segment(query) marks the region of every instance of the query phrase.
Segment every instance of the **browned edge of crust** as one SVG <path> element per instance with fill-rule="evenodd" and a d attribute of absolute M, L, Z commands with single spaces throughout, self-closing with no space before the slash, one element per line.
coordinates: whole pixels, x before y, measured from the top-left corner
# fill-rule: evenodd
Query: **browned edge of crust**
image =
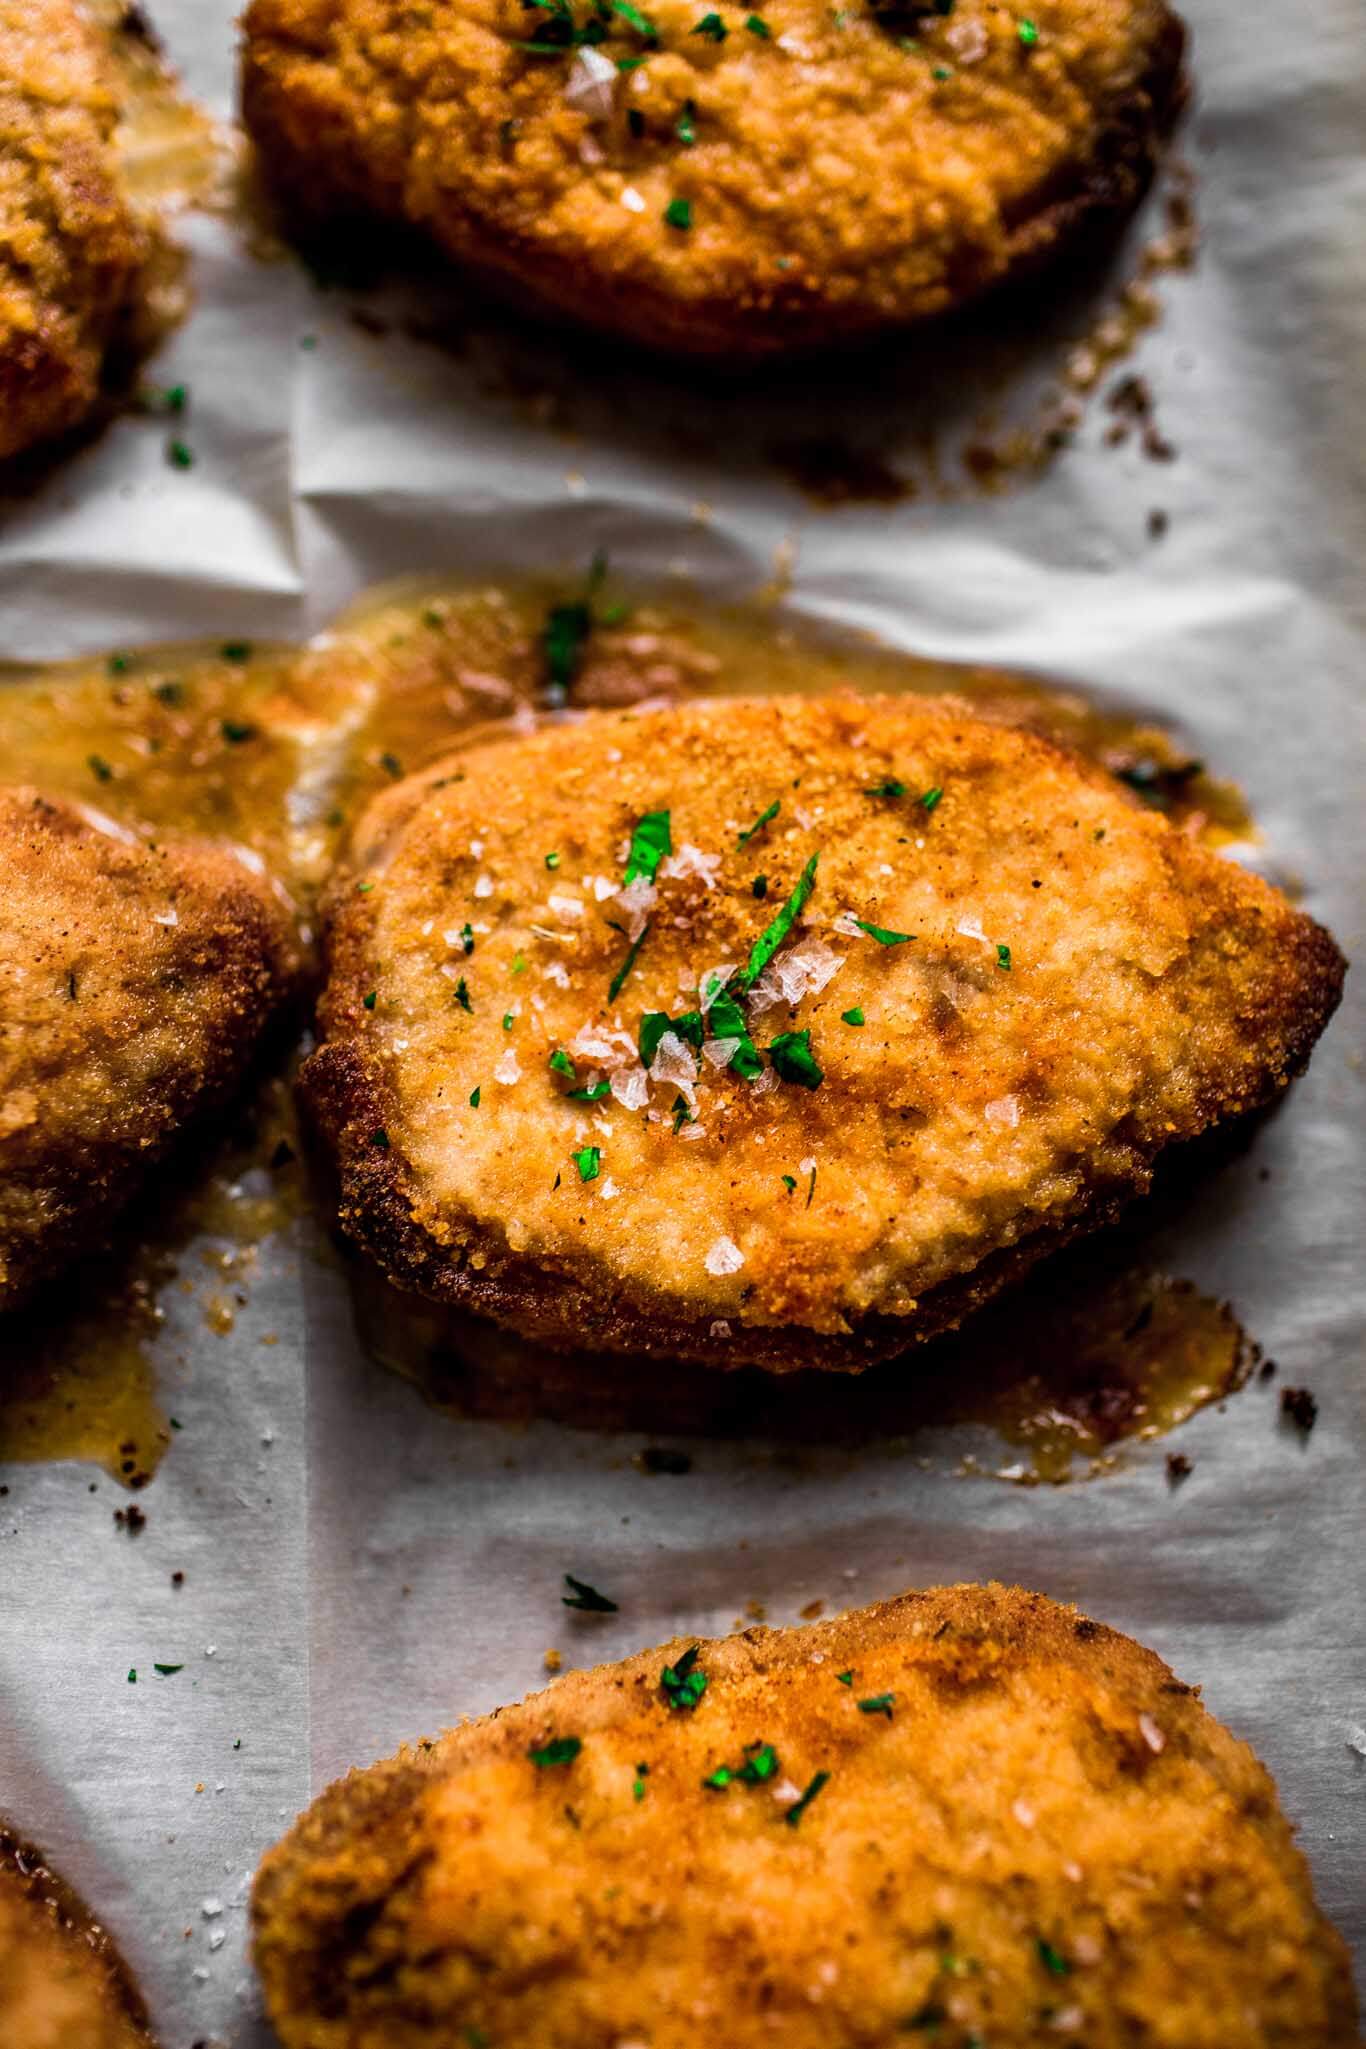
<path fill-rule="evenodd" d="M 759 296 L 733 292 L 681 303 L 636 277 L 613 279 L 588 271 L 580 262 L 492 233 L 470 213 L 445 238 L 421 229 L 493 299 L 538 319 L 567 320 L 587 333 L 606 331 L 664 356 L 739 369 L 783 355 L 803 356 L 872 342 L 898 329 L 939 319 L 1043 269 L 1089 234 L 1129 217 L 1148 190 L 1167 140 L 1188 99 L 1187 30 L 1181 17 L 1166 7 L 1144 71 L 1126 99 L 1109 108 L 1089 155 L 1055 176 L 1011 210 L 1007 261 L 1000 272 L 954 279 L 952 305 L 935 314 L 899 318 L 835 304 L 799 284 L 766 275 Z M 401 195 L 393 194 L 391 210 L 374 203 L 363 162 L 337 166 L 292 138 L 291 108 L 275 82 L 270 61 L 283 41 L 253 34 L 254 6 L 243 17 L 240 75 L 241 120 L 256 145 L 264 180 L 297 235 L 316 240 L 338 227 L 378 229 L 404 220 Z"/>
<path fill-rule="evenodd" d="M 0 1886 L 13 1885 L 24 1892 L 40 1913 L 53 1916 L 72 1944 L 93 1959 L 118 2010 L 154 2049 L 155 2042 L 146 2005 L 130 1969 L 112 1936 L 76 1890 L 50 1866 L 37 1846 L 0 1819 Z M 69 2049 L 80 2049 L 80 2044 L 71 2044 Z"/>

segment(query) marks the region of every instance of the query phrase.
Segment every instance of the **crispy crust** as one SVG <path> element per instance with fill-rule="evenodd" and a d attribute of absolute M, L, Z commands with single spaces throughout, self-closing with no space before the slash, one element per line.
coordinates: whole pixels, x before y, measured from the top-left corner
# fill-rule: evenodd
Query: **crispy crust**
<path fill-rule="evenodd" d="M 26 2049 L 154 2049 L 144 2004 L 107 1931 L 91 1917 L 83 1902 L 47 1865 L 40 1852 L 0 1822 L 0 2013 L 5 2023 L 7 2041 Z"/>
<path fill-rule="evenodd" d="M 291 917 L 280 894 L 227 849 L 196 842 L 147 844 L 30 789 L 0 789 L 0 841 L 7 884 L 0 902 L 0 1311 L 11 1309 L 100 1235 L 188 1123 L 223 1101 L 240 1080 L 272 1017 L 294 987 L 300 966 Z"/>
<path fill-rule="evenodd" d="M 919 1592 L 806 1629 L 756 1630 L 698 1646 L 708 1688 L 691 1712 L 670 1709 L 659 1676 L 691 1647 L 687 1638 L 585 1673 L 332 1785 L 261 1865 L 251 1908 L 268 2011 L 286 2049 L 427 2049 L 464 2039 L 537 2044 L 537 2049 L 612 2049 L 629 2040 L 678 2049 L 720 2029 L 729 2049 L 871 2049 L 936 2025 L 953 2049 L 979 2035 L 1001 2049 L 1047 2040 L 1064 2005 L 1078 2016 L 1067 2032 L 1097 2049 L 1345 2048 L 1359 2038 L 1346 1948 L 1320 1915 L 1267 1773 L 1149 1650 L 1041 1596 L 992 1585 Z M 703 1786 L 720 1764 L 735 1768 L 763 1741 L 777 1748 L 777 1771 L 758 1785 Z M 820 1769 L 830 1778 L 796 1828 L 783 1827 L 783 1804 Z M 568 1766 L 537 1768 L 527 1752 L 571 1735 L 583 1746 Z"/>
<path fill-rule="evenodd" d="M 89 413 L 98 396 L 105 356 L 130 305 L 151 245 L 130 206 L 112 144 L 119 111 L 108 87 L 100 45 L 72 0 L 0 0 L 0 460 L 71 430 Z"/>
<path fill-rule="evenodd" d="M 632 109 L 648 120 L 644 138 L 627 131 L 625 107 L 595 125 L 562 98 L 566 61 L 522 58 L 526 21 L 513 0 L 429 9 L 424 36 L 395 0 L 254 0 L 244 19 L 242 112 L 285 207 L 306 229 L 358 217 L 411 223 L 504 296 L 654 348 L 730 363 L 847 342 L 950 311 L 1054 255 L 1090 224 L 1129 212 L 1149 184 L 1159 147 L 1184 97 L 1184 26 L 1159 0 L 1049 0 L 1038 14 L 1039 45 L 1023 54 L 1013 17 L 981 0 L 963 0 L 952 24 L 921 15 L 918 52 L 902 55 L 895 28 L 864 9 L 835 30 L 815 0 L 781 0 L 773 25 L 802 55 L 736 32 L 718 45 L 696 36 L 696 10 L 654 9 L 663 51 L 631 79 Z M 693 198 L 693 227 L 685 237 L 661 220 L 667 198 Z M 674 131 L 683 107 L 696 108 L 697 147 L 680 147 Z M 622 189 L 644 197 L 634 215 L 622 204 Z M 610 55 L 637 53 L 627 33 Z"/>
<path fill-rule="evenodd" d="M 1330 936 L 1268 886 L 1139 810 L 1105 775 L 1040 737 L 963 716 L 959 707 L 895 700 L 736 701 L 666 713 L 596 715 L 564 733 L 469 752 L 389 792 L 367 815 L 329 903 L 323 1042 L 303 1071 L 305 1099 L 337 1170 L 339 1222 L 398 1286 L 492 1318 L 543 1344 L 657 1353 L 724 1366 L 855 1370 L 951 1327 L 1069 1239 L 1111 1221 L 1126 1201 L 1145 1191 L 1162 1150 L 1272 1101 L 1301 1068 L 1339 998 L 1344 964 Z M 1106 851 L 1077 859 L 1047 826 L 1021 856 L 1029 866 L 1072 859 L 1057 887 L 1077 911 L 1053 935 L 1064 956 L 1089 918 L 1116 979 L 1091 990 L 1091 1031 L 1113 1034 L 1116 1062 L 1133 1058 L 1151 991 L 1158 1070 L 1097 1107 L 1094 1143 L 1067 1113 L 1071 1053 L 1055 1021 L 1078 967 L 1032 989 L 1024 918 L 1041 898 L 1006 912 L 1019 942 L 1011 992 L 1033 1006 L 1010 1017 L 990 1007 L 1007 986 L 991 978 L 976 1027 L 955 1052 L 956 1015 L 942 1047 L 897 1034 L 907 1002 L 931 1022 L 976 948 L 949 931 L 924 991 L 894 981 L 891 954 L 870 963 L 891 1036 L 870 1080 L 833 1071 L 852 1041 L 836 1017 L 850 999 L 847 960 L 840 994 L 777 1021 L 811 1026 L 830 1075 L 816 1096 L 786 1088 L 766 1099 L 774 1127 L 755 1154 L 746 1125 L 688 1150 L 715 1178 L 671 1184 L 672 1207 L 687 1209 L 741 1188 L 716 1231 L 772 1213 L 780 1165 L 811 1153 L 851 1171 L 856 1187 L 886 1170 L 885 1206 L 911 1202 L 927 1180 L 948 1184 L 960 1173 L 953 1122 L 976 1103 L 978 1228 L 951 1245 L 902 1241 L 893 1271 L 865 1289 L 837 1207 L 823 1237 L 813 1216 L 785 1214 L 745 1247 L 756 1290 L 726 1299 L 690 1267 L 645 1259 L 630 1243 L 631 1204 L 643 1178 L 684 1171 L 680 1155 L 654 1150 L 618 1199 L 626 1245 L 575 1235 L 572 1218 L 538 1224 L 533 1195 L 445 1194 L 418 1160 L 426 1114 L 418 1055 L 392 1057 L 367 994 L 409 946 L 425 904 L 458 926 L 468 912 L 450 850 L 476 818 L 494 865 L 506 850 L 491 805 L 502 800 L 510 847 L 530 817 L 539 847 L 579 830 L 590 868 L 601 836 L 576 791 L 640 765 L 678 797 L 675 832 L 706 847 L 729 843 L 707 804 L 741 814 L 736 779 L 754 791 L 748 815 L 800 765 L 822 764 L 828 813 L 864 762 L 902 761 L 919 753 L 927 777 L 959 773 L 971 797 L 945 797 L 924 854 L 866 840 L 855 877 L 876 870 L 875 852 L 939 864 L 923 883 L 951 903 L 996 883 L 1002 830 L 1030 839 L 1045 806 L 1067 841 L 1071 806 L 1085 802 L 1089 851 L 1107 831 Z M 549 1182 L 571 1148 L 562 1105 L 535 1074 L 510 1095 L 493 1086 L 460 1143 L 479 1147 L 493 1118 Z M 979 1125 L 982 1100 L 1025 1101 L 1046 1075 L 1038 1190 L 1056 1166 L 1075 1178 L 1067 1199 L 1040 1199 L 1001 1170 Z M 847 1131 L 816 1107 L 865 1086 L 907 1103 L 949 1137 L 902 1167 L 875 1117 Z M 735 937 L 755 908 L 720 889 L 689 905 L 679 954 L 695 964 L 743 957 Z M 538 1067 L 600 1001 L 609 968 L 589 971 L 589 998 L 545 992 L 526 1067 Z M 433 1070 L 457 1099 L 492 1063 L 491 1051 L 451 1040 Z M 1160 971 L 1127 995 L 1127 955 L 1144 944 L 1145 898 L 1166 936 Z M 416 999 L 400 978 L 393 992 L 399 1034 L 413 1030 Z M 638 1010 L 678 1004 L 644 990 L 615 1020 L 633 1033 Z M 505 888 L 514 897 L 530 880 L 515 854 Z M 534 949 L 535 917 L 507 943 Z M 745 1084 L 719 1116 L 746 1114 Z M 851 815 L 844 837 L 882 828 Z M 450 1004 L 448 984 L 427 982 L 433 1003 Z M 373 869 L 384 880 L 362 894 L 355 882 Z M 903 913 L 921 930 L 925 898 Z M 621 1144 L 604 1140 L 609 1172 Z M 508 1216 L 528 1227 L 515 1244 Z M 1128 893 L 1132 927 L 1116 908 Z"/>

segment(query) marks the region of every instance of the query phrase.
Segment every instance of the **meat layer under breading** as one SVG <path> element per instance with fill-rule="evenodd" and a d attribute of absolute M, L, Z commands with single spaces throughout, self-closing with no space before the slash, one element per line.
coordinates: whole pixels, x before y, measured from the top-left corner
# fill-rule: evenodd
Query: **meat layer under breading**
<path fill-rule="evenodd" d="M 720 700 L 655 711 L 593 714 L 455 754 L 390 791 L 364 817 L 330 902 L 330 978 L 304 1087 L 341 1172 L 340 1221 L 400 1285 L 487 1315 L 544 1343 L 659 1351 L 720 1364 L 859 1366 L 955 1323 L 1034 1260 L 1144 1190 L 1161 1149 L 1271 1099 L 1302 1064 L 1337 1001 L 1344 968 L 1330 937 L 1265 883 L 1174 830 L 1104 773 L 1032 733 L 986 721 L 948 700 L 849 698 Z"/>
<path fill-rule="evenodd" d="M 118 111 L 106 80 L 102 51 L 74 0 L 0 0 L 0 460 L 71 429 L 89 412 L 98 394 L 104 360 L 148 253 L 147 235 L 129 207 L 111 143 Z"/>
<path fill-rule="evenodd" d="M 831 8 L 822 0 L 774 0 L 757 15 L 662 0 L 642 9 L 585 0 L 338 0 L 253 0 L 244 18 L 243 115 L 288 206 L 314 221 L 365 215 L 412 223 L 487 277 L 586 323 L 669 349 L 730 359 L 847 339 L 951 309 L 1051 250 L 1083 219 L 1132 205 L 1147 182 L 1158 136 L 1179 96 L 1183 30 L 1161 0 L 1040 0 L 1027 18 L 990 0 L 959 0 L 958 6 Z"/>
<path fill-rule="evenodd" d="M 228 849 L 197 842 L 145 844 L 123 829 L 28 789 L 0 788 L 0 1097 L 0 1311 L 12 1309 L 41 1281 L 97 1238 L 190 1119 L 223 1100 L 243 1074 L 269 1021 L 292 986 L 298 965 L 290 912 L 273 887 Z"/>
<path fill-rule="evenodd" d="M 152 2049 L 142 2006 L 107 1935 L 36 1851 L 0 1824 L 0 2037 L 9 2049 Z"/>
<path fill-rule="evenodd" d="M 584 1674 L 333 1785 L 264 1861 L 252 1900 L 257 1956 L 270 2016 L 286 2049 L 446 2049 L 455 2043 L 557 2049 L 688 2049 L 709 2041 L 734 2049 L 879 2049 L 902 2040 L 1021 2049 L 1060 2039 L 1103 2049 L 1347 2049 L 1359 2039 L 1347 1950 L 1321 1916 L 1268 1774 L 1149 1650 L 1041 1596 L 997 1587 L 962 1586 L 914 1594 L 810 1628 L 764 1630 L 696 1646 L 686 1639 Z"/>

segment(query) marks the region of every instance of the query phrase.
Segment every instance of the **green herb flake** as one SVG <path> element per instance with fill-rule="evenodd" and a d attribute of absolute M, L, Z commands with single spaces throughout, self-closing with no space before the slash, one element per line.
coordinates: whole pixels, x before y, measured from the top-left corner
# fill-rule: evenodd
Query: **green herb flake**
<path fill-rule="evenodd" d="M 746 845 L 779 814 L 781 800 L 775 799 L 766 809 L 762 811 L 750 826 L 739 834 L 736 841 L 736 850 L 742 849 Z"/>
<path fill-rule="evenodd" d="M 866 1715 L 880 1714 L 885 1716 L 890 1722 L 893 1718 L 894 1693 L 889 1691 L 884 1693 L 859 1700 L 857 1704 L 859 1711 Z"/>
<path fill-rule="evenodd" d="M 676 1097 L 672 1106 L 673 1122 L 673 1135 L 676 1136 L 684 1123 L 689 1123 L 693 1121 L 693 1115 L 685 1098 L 681 1094 Z"/>
<path fill-rule="evenodd" d="M 571 1079 L 577 1079 L 577 1070 L 572 1058 L 564 1048 L 558 1048 L 549 1056 L 548 1065 L 552 1070 Z"/>
<path fill-rule="evenodd" d="M 564 1573 L 565 1584 L 571 1589 L 571 1594 L 562 1596 L 562 1605 L 582 1612 L 605 1614 L 620 1612 L 618 1604 L 595 1589 L 592 1585 L 578 1579 L 572 1574 Z"/>
<path fill-rule="evenodd" d="M 580 670 L 586 646 L 594 625 L 593 601 L 606 575 L 607 561 L 603 554 L 594 556 L 583 597 L 551 607 L 547 614 L 542 634 L 542 646 L 552 698 L 561 703 L 566 698 Z M 557 46 L 551 45 L 550 54 L 558 54 Z"/>
<path fill-rule="evenodd" d="M 475 939 L 471 924 L 467 922 L 463 927 L 460 934 L 460 941 L 463 952 L 467 956 L 473 953 L 475 946 Z"/>
<path fill-rule="evenodd" d="M 609 986 L 609 1002 L 615 1002 L 630 975 L 640 951 L 649 933 L 650 926 L 648 920 L 636 940 L 630 944 L 627 954 Z"/>
<path fill-rule="evenodd" d="M 372 990 L 363 997 L 363 1006 L 367 1011 L 374 1012 L 377 1002 L 377 991 Z"/>
<path fill-rule="evenodd" d="M 795 1177 L 789 1174 L 783 1174 L 781 1177 L 783 1183 L 789 1194 L 795 1193 L 797 1182 Z"/>
<path fill-rule="evenodd" d="M 641 877 L 653 884 L 661 860 L 672 852 L 671 813 L 666 809 L 645 814 L 638 821 L 632 834 L 623 881 L 625 887 Z"/>
<path fill-rule="evenodd" d="M 697 1707 L 709 1683 L 707 1674 L 696 1666 L 701 1647 L 694 1645 L 683 1653 L 674 1665 L 666 1666 L 661 1673 L 660 1685 L 670 1708 L 679 1711 L 691 1711 Z"/>
<path fill-rule="evenodd" d="M 707 1020 L 713 1039 L 738 1041 L 727 1065 L 745 1079 L 756 1080 L 763 1070 L 763 1062 L 750 1034 L 747 1021 L 739 1005 L 728 992 L 723 991 L 712 1000 Z"/>
<path fill-rule="evenodd" d="M 515 1022 L 515 1014 L 510 1012 L 503 1014 L 502 1021 L 502 1029 L 506 1032 L 512 1032 Z"/>
<path fill-rule="evenodd" d="M 258 729 L 254 725 L 229 718 L 224 718 L 221 723 L 222 736 L 229 743 L 235 745 L 245 743 L 255 737 Z"/>
<path fill-rule="evenodd" d="M 905 796 L 907 788 L 906 784 L 898 779 L 888 778 L 878 784 L 864 789 L 864 794 L 871 797 L 896 799 Z"/>
<path fill-rule="evenodd" d="M 636 1775 L 633 1782 L 632 1789 L 633 1799 L 638 1803 L 643 1801 L 647 1790 L 645 1781 L 649 1773 L 649 1764 L 642 1762 L 636 1765 Z"/>
<path fill-rule="evenodd" d="M 943 789 L 939 786 L 932 786 L 923 793 L 918 800 L 919 805 L 927 814 L 933 812 L 943 797 Z"/>
<path fill-rule="evenodd" d="M 371 1133 L 371 1143 L 377 1150 L 386 1151 L 390 1149 L 390 1140 L 386 1130 L 382 1127 L 378 1127 Z"/>
<path fill-rule="evenodd" d="M 786 1812 L 785 1819 L 788 1825 L 794 1828 L 799 1825 L 802 1817 L 829 1781 L 831 1774 L 827 1771 L 822 1770 L 815 1773 L 799 1799 Z"/>
<path fill-rule="evenodd" d="M 765 900 L 768 890 L 768 878 L 766 874 L 761 874 L 755 877 L 751 885 L 751 893 L 758 900 Z"/>
<path fill-rule="evenodd" d="M 688 149 L 696 145 L 696 103 L 689 98 L 685 103 L 676 123 L 675 132 L 680 142 Z"/>
<path fill-rule="evenodd" d="M 553 871 L 559 868 L 562 856 L 557 852 L 549 852 L 544 857 L 544 864 L 547 870 Z"/>
<path fill-rule="evenodd" d="M 183 1663 L 170 1664 L 170 1663 L 154 1662 L 154 1671 L 160 1676 L 171 1676 L 185 1669 Z"/>
<path fill-rule="evenodd" d="M 1012 967 L 1011 948 L 1005 944 L 997 944 L 996 948 L 997 966 L 1004 971 L 1011 971 Z"/>
<path fill-rule="evenodd" d="M 924 2031 L 937 2029 L 950 2018 L 946 2009 L 936 2001 L 928 2001 L 901 2023 L 901 2031 L 906 2032 Z"/>
<path fill-rule="evenodd" d="M 356 893 L 361 894 L 367 894 L 371 893 L 374 887 L 374 882 L 369 879 L 364 879 L 356 882 Z"/>
<path fill-rule="evenodd" d="M 116 652 L 108 657 L 106 663 L 106 672 L 112 677 L 127 674 L 131 666 L 131 659 L 126 653 Z"/>
<path fill-rule="evenodd" d="M 790 933 L 814 888 L 819 852 L 813 854 L 803 870 L 796 886 L 776 917 L 754 944 L 747 965 L 736 975 L 734 986 L 743 992 L 751 988 Z"/>
<path fill-rule="evenodd" d="M 472 1014 L 472 1004 L 466 979 L 462 976 L 457 984 L 454 999 L 456 1003 L 468 1013 Z"/>
<path fill-rule="evenodd" d="M 169 465 L 177 470 L 186 471 L 193 467 L 196 459 L 193 450 L 181 439 L 172 439 L 167 443 L 166 458 Z"/>
<path fill-rule="evenodd" d="M 1024 47 L 1029 48 L 1037 45 L 1039 38 L 1039 31 L 1035 22 L 1028 18 L 1022 18 L 1017 25 L 1018 40 Z"/>
<path fill-rule="evenodd" d="M 744 25 L 747 31 L 759 38 L 767 40 L 772 40 L 772 29 L 765 19 L 759 15 L 751 13 L 747 18 Z"/>
<path fill-rule="evenodd" d="M 812 1090 L 818 1088 L 824 1078 L 823 1071 L 811 1051 L 811 1035 L 808 1027 L 799 1031 L 786 1031 L 774 1038 L 768 1049 L 773 1066 L 782 1080 Z"/>
<path fill-rule="evenodd" d="M 582 1740 L 573 1735 L 553 1738 L 545 1746 L 529 1748 L 527 1754 L 531 1762 L 540 1770 L 567 1766 L 576 1760 L 582 1749 Z"/>
<path fill-rule="evenodd" d="M 855 1006 L 841 1013 L 841 1020 L 852 1027 L 863 1027 L 866 1023 L 865 1015 L 861 1007 Z"/>
<path fill-rule="evenodd" d="M 717 43 L 724 41 L 729 31 L 721 15 L 716 12 L 707 12 L 691 32 Z"/>
<path fill-rule="evenodd" d="M 469 1098 L 470 1107 L 478 1108 L 481 1100 L 481 1086 L 476 1086 Z"/>
<path fill-rule="evenodd" d="M 244 641 L 236 641 L 223 644 L 220 648 L 220 655 L 223 660 L 235 665 L 243 665 L 250 660 L 252 653 L 252 643 Z"/>
<path fill-rule="evenodd" d="M 573 1155 L 581 1183 L 587 1184 L 598 1177 L 601 1164 L 601 1149 L 596 1146 L 586 1146 Z"/>
<path fill-rule="evenodd" d="M 137 1684 L 137 1672 L 136 1668 L 130 1668 L 127 1674 L 127 1683 L 132 1684 Z"/>
<path fill-rule="evenodd" d="M 1070 1975 L 1071 1965 L 1068 1959 L 1061 1952 L 1045 1939 L 1039 1938 L 1036 1945 L 1037 1955 L 1040 1962 L 1050 1975 L 1061 1978 Z"/>
<path fill-rule="evenodd" d="M 692 203 L 690 199 L 676 196 L 670 200 L 663 213 L 662 217 L 666 224 L 682 232 L 689 232 L 693 225 Z"/>
<path fill-rule="evenodd" d="M 917 936 L 883 927 L 856 917 L 852 920 L 857 927 L 885 948 L 912 941 Z"/>
<path fill-rule="evenodd" d="M 570 1090 L 567 1095 L 567 1100 L 595 1103 L 603 1100 L 612 1094 L 610 1081 L 603 1079 L 591 1085 Z"/>
<path fill-rule="evenodd" d="M 854 1677 L 854 1673 L 852 1669 L 836 1675 L 837 1682 L 845 1686 L 852 1686 Z"/>
<path fill-rule="evenodd" d="M 87 758 L 87 764 L 99 782 L 109 782 L 113 777 L 114 772 L 111 765 L 99 755 L 91 753 Z"/>
<path fill-rule="evenodd" d="M 153 688 L 153 693 L 159 702 L 169 706 L 178 706 L 183 702 L 185 694 L 185 685 L 180 679 L 167 679 L 157 683 Z"/>

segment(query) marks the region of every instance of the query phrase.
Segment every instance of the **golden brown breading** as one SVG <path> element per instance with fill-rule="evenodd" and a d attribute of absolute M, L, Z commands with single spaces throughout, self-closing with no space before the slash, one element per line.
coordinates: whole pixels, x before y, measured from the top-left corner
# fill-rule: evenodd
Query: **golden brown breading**
<path fill-rule="evenodd" d="M 1344 967 L 1331 938 L 1266 884 L 1176 832 L 1102 772 L 1035 734 L 986 721 L 951 701 L 854 697 L 724 700 L 584 717 L 467 750 L 398 785 L 367 812 L 332 896 L 322 1047 L 304 1070 L 307 1095 L 341 1169 L 341 1222 L 400 1285 L 487 1315 L 541 1342 L 663 1352 L 720 1364 L 858 1366 L 953 1324 L 1039 1256 L 1143 1191 L 1162 1148 L 1271 1099 L 1302 1064 L 1337 1001 Z M 667 809 L 674 852 L 618 896 L 637 821 Z M 749 992 L 741 989 L 754 946 L 807 876 L 813 886 L 795 927 Z M 700 1057 L 699 989 L 716 968 L 739 997 L 734 1016 L 713 1005 Z M 685 1019 L 652 1053 L 648 1081 L 636 1051 L 646 1013 Z M 717 1031 L 758 1076 L 718 1065 Z"/>
<path fill-rule="evenodd" d="M 190 1119 L 223 1099 L 241 1077 L 270 1018 L 290 989 L 298 966 L 290 914 L 273 887 L 227 849 L 196 842 L 145 844 L 111 823 L 25 789 L 0 789 L 0 860 L 6 881 L 0 897 L 0 1311 L 11 1309 L 40 1282 L 98 1236 Z"/>
<path fill-rule="evenodd" d="M 830 9 L 823 0 L 773 0 L 757 15 L 660 0 L 639 11 L 589 0 L 436 0 L 417 11 L 402 0 L 253 0 L 245 16 L 242 110 L 276 185 L 296 213 L 322 220 L 365 214 L 415 224 L 458 259 L 512 290 L 589 324 L 674 350 L 733 359 L 852 338 L 950 309 L 1047 253 L 1089 215 L 1131 206 L 1148 180 L 1157 136 L 1179 95 L 1183 30 L 1161 0 L 1039 0 L 1028 20 L 991 0 L 961 0 L 947 20 L 936 7 Z M 576 52 L 555 43 L 587 28 L 605 38 Z"/>
<path fill-rule="evenodd" d="M 100 47 L 73 0 L 0 0 L 0 459 L 67 431 L 84 418 L 98 395 L 104 358 L 148 252 L 147 235 L 130 210 L 111 143 L 118 112 L 106 80 Z"/>
<path fill-rule="evenodd" d="M 0 1825 L 0 2039 L 13 2049 L 148 2049 L 152 2041 L 141 2004 L 105 1931 L 90 1920 L 81 1904 L 36 1852 Z"/>
<path fill-rule="evenodd" d="M 1060 2039 L 1100 2049 L 1345 2049 L 1358 2038 L 1347 1950 L 1319 1912 L 1268 1774 L 1149 1650 L 1038 1595 L 997 1587 L 962 1586 L 914 1594 L 825 1623 L 692 1645 L 685 1639 L 586 1673 L 333 1785 L 262 1864 L 252 1904 L 268 2011 L 286 2049 L 435 2049 L 462 2043 L 560 2049 L 689 2049 L 711 2041 L 731 2049 L 880 2049 L 902 2039 L 1014 2049 Z"/>

